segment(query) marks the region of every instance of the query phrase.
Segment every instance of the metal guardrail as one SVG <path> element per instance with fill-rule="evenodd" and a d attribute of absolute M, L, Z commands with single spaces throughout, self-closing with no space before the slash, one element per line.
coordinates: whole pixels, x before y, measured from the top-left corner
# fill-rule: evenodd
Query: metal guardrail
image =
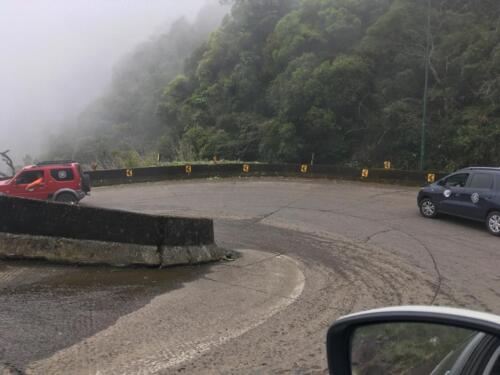
<path fill-rule="evenodd" d="M 189 164 L 177 166 L 104 170 L 86 172 L 91 176 L 93 186 L 98 186 L 167 180 L 221 177 L 281 176 L 286 177 L 308 177 L 331 178 L 351 180 L 391 182 L 412 185 L 421 185 L 434 182 L 447 174 L 442 172 L 405 171 L 392 169 L 385 169 L 353 168 L 328 165 L 288 164 L 266 164 L 234 163 L 236 164 L 193 165 Z"/>

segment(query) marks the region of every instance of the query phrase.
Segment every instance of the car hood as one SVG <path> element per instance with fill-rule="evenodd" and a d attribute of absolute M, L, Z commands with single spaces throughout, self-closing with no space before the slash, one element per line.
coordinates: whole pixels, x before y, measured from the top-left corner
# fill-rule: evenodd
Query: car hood
<path fill-rule="evenodd" d="M 10 183 L 10 179 L 6 180 L 0 180 L 0 190 L 1 192 L 2 188 L 6 188 L 9 184 Z"/>

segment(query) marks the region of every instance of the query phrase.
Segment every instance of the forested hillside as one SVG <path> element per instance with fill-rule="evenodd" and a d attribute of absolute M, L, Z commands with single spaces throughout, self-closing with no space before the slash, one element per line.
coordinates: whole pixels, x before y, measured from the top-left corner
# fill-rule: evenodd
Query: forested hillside
<path fill-rule="evenodd" d="M 194 160 L 213 158 L 288 162 L 309 161 L 313 152 L 318 163 L 350 165 L 380 165 L 383 160 L 391 160 L 398 168 L 418 168 L 426 54 L 427 0 L 235 0 L 231 13 L 205 43 L 191 53 L 184 66 L 184 73 L 167 82 L 167 76 L 158 77 L 150 72 L 172 65 L 178 66 L 187 49 L 195 45 L 188 25 L 178 25 L 170 34 L 168 43 L 180 43 L 181 53 L 162 54 L 151 44 L 139 49 L 137 65 L 121 71 L 115 89 L 120 95 L 113 95 L 89 110 L 102 113 L 99 108 L 125 107 L 126 118 L 84 115 L 87 125 L 110 132 L 116 150 L 122 142 L 142 154 L 149 150 L 159 151 L 170 159 Z M 500 164 L 500 6 L 498 0 L 432 0 L 427 157 L 427 166 L 434 168 L 450 168 L 470 164 Z M 136 95 L 138 86 L 143 91 L 163 91 L 159 106 L 147 101 L 151 96 Z M 82 160 L 95 156 L 79 153 Z"/>

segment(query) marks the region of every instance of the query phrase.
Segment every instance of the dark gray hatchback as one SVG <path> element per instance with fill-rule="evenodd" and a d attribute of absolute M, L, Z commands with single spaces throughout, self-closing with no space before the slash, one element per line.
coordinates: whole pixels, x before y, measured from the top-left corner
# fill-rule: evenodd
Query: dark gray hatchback
<path fill-rule="evenodd" d="M 500 236 L 500 168 L 488 168 L 472 167 L 460 170 L 432 184 L 421 189 L 418 195 L 418 204 L 422 215 L 427 218 L 433 218 L 441 213 L 461 217 L 478 221 L 485 222 L 487 228 L 493 235 Z"/>

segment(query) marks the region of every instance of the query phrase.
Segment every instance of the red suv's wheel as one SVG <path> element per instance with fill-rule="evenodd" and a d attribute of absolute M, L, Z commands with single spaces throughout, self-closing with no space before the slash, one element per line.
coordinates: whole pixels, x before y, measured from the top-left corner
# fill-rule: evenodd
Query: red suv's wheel
<path fill-rule="evenodd" d="M 70 204 L 76 204 L 78 203 L 78 199 L 77 198 L 74 194 L 67 192 L 62 192 L 64 193 L 59 194 L 56 199 L 56 202 L 58 202 Z"/>

